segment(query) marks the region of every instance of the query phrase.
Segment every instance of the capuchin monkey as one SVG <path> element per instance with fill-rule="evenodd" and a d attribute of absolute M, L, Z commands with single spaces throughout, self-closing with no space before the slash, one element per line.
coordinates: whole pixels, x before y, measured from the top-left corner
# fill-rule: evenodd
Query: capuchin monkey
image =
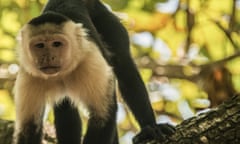
<path fill-rule="evenodd" d="M 148 97 L 146 89 L 129 52 L 129 40 L 127 32 L 118 19 L 98 0 L 49 0 L 44 9 L 41 15 L 29 21 L 21 30 L 18 37 L 19 43 L 17 50 L 20 67 L 15 86 L 16 120 L 13 144 L 41 144 L 42 138 L 42 132 L 43 116 L 46 103 L 51 103 L 54 108 L 55 123 L 58 144 L 118 144 L 118 136 L 116 124 L 116 115 L 117 105 L 115 91 L 115 76 L 118 81 L 121 94 L 124 99 L 138 121 L 142 131 L 134 138 L 134 143 L 140 143 L 150 139 L 157 139 L 162 140 L 168 135 L 174 132 L 174 128 L 167 124 L 157 125 L 154 116 Z M 79 103 L 87 108 L 89 113 L 89 118 L 86 133 L 82 139 L 82 129 L 80 116 L 78 110 Z"/>

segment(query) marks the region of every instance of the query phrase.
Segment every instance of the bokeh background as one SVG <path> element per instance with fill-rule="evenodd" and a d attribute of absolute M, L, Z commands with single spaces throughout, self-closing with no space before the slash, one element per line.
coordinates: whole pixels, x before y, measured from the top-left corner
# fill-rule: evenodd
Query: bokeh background
<path fill-rule="evenodd" d="M 103 0 L 106 4 L 121 20 L 128 31 L 131 42 L 131 52 L 147 87 L 150 99 L 155 112 L 158 123 L 167 122 L 175 125 L 184 120 L 208 109 L 217 106 L 240 90 L 240 0 Z M 15 50 L 16 46 L 16 36 L 21 27 L 32 18 L 40 14 L 41 10 L 46 2 L 46 0 L 0 0 L 0 119 L 15 120 L 14 104 L 12 91 L 16 75 L 19 69 Z M 131 113 L 119 96 L 118 125 L 121 144 L 131 144 L 131 138 L 135 135 L 139 128 Z M 46 130 L 54 136 L 54 130 L 52 127 L 53 118 L 50 106 L 45 114 Z M 84 116 L 86 112 L 84 110 L 80 112 Z M 82 120 L 85 121 L 86 117 Z"/>

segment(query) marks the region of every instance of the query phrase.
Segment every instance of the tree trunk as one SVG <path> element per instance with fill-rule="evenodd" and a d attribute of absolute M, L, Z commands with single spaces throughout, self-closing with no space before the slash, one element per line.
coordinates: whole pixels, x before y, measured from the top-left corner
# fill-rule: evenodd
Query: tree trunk
<path fill-rule="evenodd" d="M 184 121 L 176 127 L 176 131 L 173 135 L 168 137 L 164 142 L 158 142 L 154 140 L 150 141 L 144 144 L 240 144 L 240 95 L 237 95 L 230 100 L 226 102 L 218 107 L 208 112 L 189 119 Z M 0 120 L 0 144 L 11 144 L 13 129 L 13 122 L 10 121 Z M 44 137 L 49 140 L 49 135 Z"/>

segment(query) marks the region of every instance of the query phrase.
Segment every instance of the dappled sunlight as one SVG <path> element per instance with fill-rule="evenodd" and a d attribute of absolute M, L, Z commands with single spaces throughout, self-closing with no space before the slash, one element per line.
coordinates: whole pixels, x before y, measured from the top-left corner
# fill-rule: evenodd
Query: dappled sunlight
<path fill-rule="evenodd" d="M 218 104 L 233 96 L 230 94 L 240 92 L 240 52 L 240 0 L 236 0 L 234 5 L 234 0 L 162 0 L 158 1 L 150 0 L 146 1 L 132 0 L 124 0 L 120 1 L 110 0 L 104 0 L 110 9 L 117 11 L 124 25 L 128 29 L 131 45 L 131 51 L 134 59 L 149 93 L 149 97 L 158 123 L 169 123 L 176 125 L 185 119 L 192 117 L 208 108 L 214 107 L 216 102 Z M 13 96 L 13 87 L 19 68 L 19 66 L 16 60 L 18 56 L 16 52 L 16 37 L 22 25 L 34 16 L 39 14 L 46 0 L 25 0 L 7 1 L 5 0 L 0 2 L 0 103 L 0 119 L 15 120 Z M 121 144 L 130 144 L 133 137 L 139 130 L 139 126 L 123 100 L 120 97 L 118 92 L 118 106 L 117 121 Z M 45 117 L 48 124 L 52 125 L 53 121 L 52 109 L 49 109 Z M 87 117 L 84 117 L 84 131 L 86 128 L 86 121 Z"/>

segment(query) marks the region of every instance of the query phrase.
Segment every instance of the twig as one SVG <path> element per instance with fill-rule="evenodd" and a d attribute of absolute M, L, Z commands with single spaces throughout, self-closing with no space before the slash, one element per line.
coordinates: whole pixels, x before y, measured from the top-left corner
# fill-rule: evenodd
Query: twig
<path fill-rule="evenodd" d="M 226 36 L 230 41 L 233 46 L 233 47 L 236 53 L 237 52 L 239 51 L 238 46 L 234 41 L 231 36 L 231 32 L 230 32 L 223 27 L 219 22 L 212 20 L 217 26 L 219 29 L 223 31 Z"/>

